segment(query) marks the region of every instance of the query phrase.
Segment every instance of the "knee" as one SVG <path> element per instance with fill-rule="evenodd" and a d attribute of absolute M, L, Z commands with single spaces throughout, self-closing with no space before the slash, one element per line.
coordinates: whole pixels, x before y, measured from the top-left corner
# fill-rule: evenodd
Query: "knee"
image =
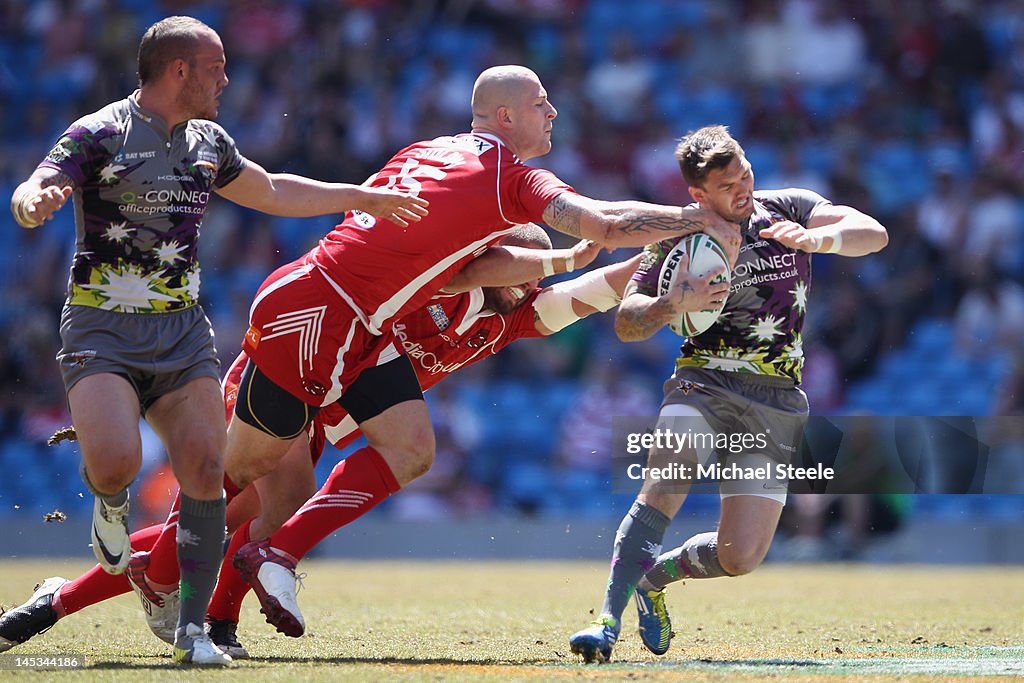
<path fill-rule="evenodd" d="M 225 452 L 224 463 L 225 474 L 237 488 L 244 489 L 273 469 L 273 465 L 266 467 L 263 462 L 268 459 L 254 449 L 242 451 L 237 449 L 232 449 L 229 441 L 229 445 Z"/>
<path fill-rule="evenodd" d="M 192 449 L 179 450 L 171 458 L 172 467 L 183 493 L 192 497 L 204 499 L 210 499 L 216 497 L 223 486 L 223 457 L 221 452 L 211 448 L 208 443 L 202 448 L 196 447 Z"/>
<path fill-rule="evenodd" d="M 413 480 L 427 473 L 434 463 L 435 456 L 434 449 L 428 451 L 423 449 L 410 453 L 408 461 L 410 466 L 410 476 Z"/>
<path fill-rule="evenodd" d="M 432 430 L 428 430 L 417 437 L 406 442 L 401 449 L 404 461 L 407 465 L 410 478 L 415 479 L 426 473 L 433 465 L 435 458 L 435 442 Z"/>
<path fill-rule="evenodd" d="M 403 486 L 426 473 L 432 467 L 435 457 L 435 440 L 432 428 L 428 425 L 426 429 L 409 430 L 404 436 L 384 439 L 370 444 L 385 459 L 399 483 Z"/>
<path fill-rule="evenodd" d="M 128 460 L 121 460 L 109 464 L 109 466 L 101 468 L 87 468 L 84 475 L 88 477 L 88 482 L 93 490 L 105 495 L 113 495 L 123 490 L 131 484 L 138 472 L 138 468 L 133 466 Z"/>
<path fill-rule="evenodd" d="M 726 546 L 718 546 L 718 556 L 722 569 L 732 576 L 739 576 L 751 573 L 761 564 L 766 554 L 766 549 L 755 547 L 741 547 L 734 544 Z"/>
<path fill-rule="evenodd" d="M 83 452 L 82 476 L 91 490 L 106 495 L 113 495 L 129 486 L 137 475 L 141 466 L 141 453 L 128 450 L 111 450 L 101 457 L 87 457 Z"/>

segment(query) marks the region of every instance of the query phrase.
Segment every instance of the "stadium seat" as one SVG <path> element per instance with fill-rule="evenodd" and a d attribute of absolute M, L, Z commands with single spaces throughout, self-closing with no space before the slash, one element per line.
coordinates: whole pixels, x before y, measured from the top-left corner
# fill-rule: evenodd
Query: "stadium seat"
<path fill-rule="evenodd" d="M 506 464 L 504 468 L 504 474 L 498 499 L 500 504 L 508 511 L 516 510 L 532 512 L 538 512 L 545 508 L 547 498 L 552 495 L 552 479 L 546 466 L 536 463 L 512 462 Z"/>
<path fill-rule="evenodd" d="M 924 320 L 915 325 L 909 334 L 909 345 L 915 354 L 927 355 L 944 354 L 952 348 L 953 340 L 953 333 L 952 324 L 948 321 L 934 318 Z"/>
<path fill-rule="evenodd" d="M 757 177 L 768 177 L 777 173 L 780 166 L 778 146 L 754 139 L 743 142 L 745 153 L 755 172 L 755 182 Z"/>

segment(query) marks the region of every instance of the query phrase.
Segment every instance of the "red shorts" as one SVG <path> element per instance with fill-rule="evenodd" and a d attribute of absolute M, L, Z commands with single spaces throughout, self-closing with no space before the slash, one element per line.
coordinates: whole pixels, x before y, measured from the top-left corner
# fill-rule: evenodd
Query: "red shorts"
<path fill-rule="evenodd" d="M 229 424 L 234 411 L 235 403 L 237 402 L 238 390 L 242 375 L 248 359 L 246 353 L 242 350 L 232 362 L 225 376 L 222 381 L 222 387 L 225 401 L 226 415 L 226 419 Z"/>
<path fill-rule="evenodd" d="M 377 366 L 400 356 L 393 330 L 379 336 L 370 333 L 355 312 L 313 264 L 297 261 L 276 270 L 261 285 L 250 312 L 250 326 L 243 339 L 242 348 L 263 374 L 278 386 L 308 405 L 321 407 L 335 402 L 364 369 Z"/>

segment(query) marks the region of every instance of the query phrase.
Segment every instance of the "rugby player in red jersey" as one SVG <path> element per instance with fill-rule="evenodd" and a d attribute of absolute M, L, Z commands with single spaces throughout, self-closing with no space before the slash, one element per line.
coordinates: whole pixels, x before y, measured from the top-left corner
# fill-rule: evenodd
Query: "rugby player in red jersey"
<path fill-rule="evenodd" d="M 239 489 L 272 470 L 320 409 L 338 403 L 358 425 L 369 443 L 346 460 L 347 487 L 364 493 L 358 507 L 371 507 L 426 471 L 434 459 L 434 434 L 413 367 L 394 333 L 393 322 L 424 306 L 469 260 L 523 223 L 542 221 L 554 229 L 610 247 L 638 246 L 699 231 L 712 232 L 727 249 L 738 249 L 738 227 L 700 206 L 680 208 L 631 201 L 609 202 L 584 198 L 549 171 L 522 163 L 549 153 L 556 110 L 535 73 L 519 65 L 487 68 L 474 84 L 472 132 L 416 143 L 400 151 L 374 176 L 371 186 L 403 189 L 430 202 L 430 213 L 413 228 L 401 229 L 354 211 L 305 256 L 271 274 L 255 296 L 243 345 L 250 360 L 242 376 L 238 401 L 229 428 L 224 471 Z M 238 554 L 249 559 L 244 572 L 260 596 L 269 619 L 290 633 L 302 633 L 301 619 L 278 605 L 294 603 L 295 579 L 292 560 L 262 547 Z"/>
<path fill-rule="evenodd" d="M 587 265 L 597 256 L 598 246 L 582 244 L 571 250 L 545 250 L 551 242 L 538 226 L 522 226 L 502 240 L 502 247 L 493 249 L 449 283 L 448 288 L 463 289 L 475 278 L 487 277 L 471 271 L 486 264 L 488 274 L 530 278 L 525 284 L 509 287 L 477 288 L 460 293 L 441 292 L 429 304 L 395 323 L 396 336 L 414 359 L 415 373 L 426 390 L 454 371 L 492 355 L 516 339 L 546 335 L 596 311 L 613 307 L 637 265 L 638 257 L 587 273 L 543 290 L 535 285 L 552 260 L 567 270 Z M 323 488 L 310 499 L 315 486 L 312 470 L 328 440 L 341 449 L 361 436 L 357 426 L 339 406 L 330 406 L 315 416 L 306 439 L 297 439 L 278 467 L 229 502 L 226 522 L 234 534 L 211 604 L 208 622 L 212 640 L 232 657 L 248 656 L 236 637 L 239 607 L 249 587 L 230 563 L 236 550 L 253 538 L 264 538 L 297 511 L 282 542 L 299 557 L 325 536 L 368 511 L 373 505 L 344 508 L 344 516 L 323 503 L 347 488 L 347 459 L 336 466 Z M 97 567 L 73 581 L 47 580 L 63 584 L 45 595 L 34 596 L 28 602 L 0 617 L 0 652 L 50 628 L 59 619 L 78 610 L 128 591 L 131 584 L 123 576 L 110 576 Z M 145 601 L 150 629 L 163 639 L 173 638 L 176 609 L 173 600 Z M 229 420 L 247 358 L 244 353 L 238 356 L 224 379 L 224 392 Z M 165 525 L 155 525 L 131 534 L 132 548 L 147 552 L 164 529 L 176 527 L 176 514 L 173 510 Z M 174 569 L 173 557 L 161 560 Z"/>

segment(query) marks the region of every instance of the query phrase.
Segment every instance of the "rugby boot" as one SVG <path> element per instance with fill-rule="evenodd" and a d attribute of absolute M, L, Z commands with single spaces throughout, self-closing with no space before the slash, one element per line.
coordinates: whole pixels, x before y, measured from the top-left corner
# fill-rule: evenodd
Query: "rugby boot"
<path fill-rule="evenodd" d="M 91 536 L 93 552 L 101 567 L 109 574 L 115 575 L 123 573 L 127 567 L 131 553 L 128 527 L 129 501 L 116 508 L 109 506 L 97 496 L 94 505 L 91 532 Z"/>
<path fill-rule="evenodd" d="M 245 581 L 251 585 L 261 604 L 261 613 L 265 615 L 267 622 L 272 625 L 280 632 L 290 637 L 299 637 L 304 634 L 305 623 L 297 604 L 296 593 L 300 578 L 295 573 L 296 562 L 271 548 L 268 539 L 243 545 L 234 556 L 233 564 Z"/>
<path fill-rule="evenodd" d="M 25 642 L 34 636 L 49 630 L 59 619 L 52 605 L 54 595 L 68 580 L 61 577 L 51 577 L 38 585 L 28 601 L 16 608 L 7 611 L 0 615 L 0 652 L 6 651 L 17 645 Z"/>
<path fill-rule="evenodd" d="M 240 643 L 237 638 L 237 624 L 229 620 L 214 619 L 208 616 L 206 623 L 206 630 L 214 644 L 233 659 L 248 659 L 249 655 L 245 648 Z"/>
<path fill-rule="evenodd" d="M 180 604 L 178 588 L 168 593 L 158 592 L 151 587 L 146 579 L 145 573 L 149 565 L 149 552 L 139 552 L 131 555 L 126 573 L 133 590 L 138 597 L 145 613 L 147 624 L 154 635 L 169 644 L 174 644 Z"/>
<path fill-rule="evenodd" d="M 612 650 L 617 640 L 619 632 L 619 621 L 608 615 L 601 615 L 599 619 L 593 621 L 590 626 L 572 635 L 569 640 L 570 648 L 573 653 L 582 657 L 584 663 L 605 663 L 611 659 Z"/>
<path fill-rule="evenodd" d="M 203 627 L 193 623 L 188 623 L 183 633 L 179 634 L 175 641 L 172 657 L 173 661 L 177 664 L 209 666 L 223 666 L 232 663 L 233 659 L 214 644 Z"/>
<path fill-rule="evenodd" d="M 670 618 L 665 603 L 665 590 L 657 591 L 653 590 L 647 591 L 638 588 L 634 595 L 639 617 L 639 632 L 644 645 L 652 654 L 663 655 L 668 649 L 670 640 L 673 636 Z"/>

